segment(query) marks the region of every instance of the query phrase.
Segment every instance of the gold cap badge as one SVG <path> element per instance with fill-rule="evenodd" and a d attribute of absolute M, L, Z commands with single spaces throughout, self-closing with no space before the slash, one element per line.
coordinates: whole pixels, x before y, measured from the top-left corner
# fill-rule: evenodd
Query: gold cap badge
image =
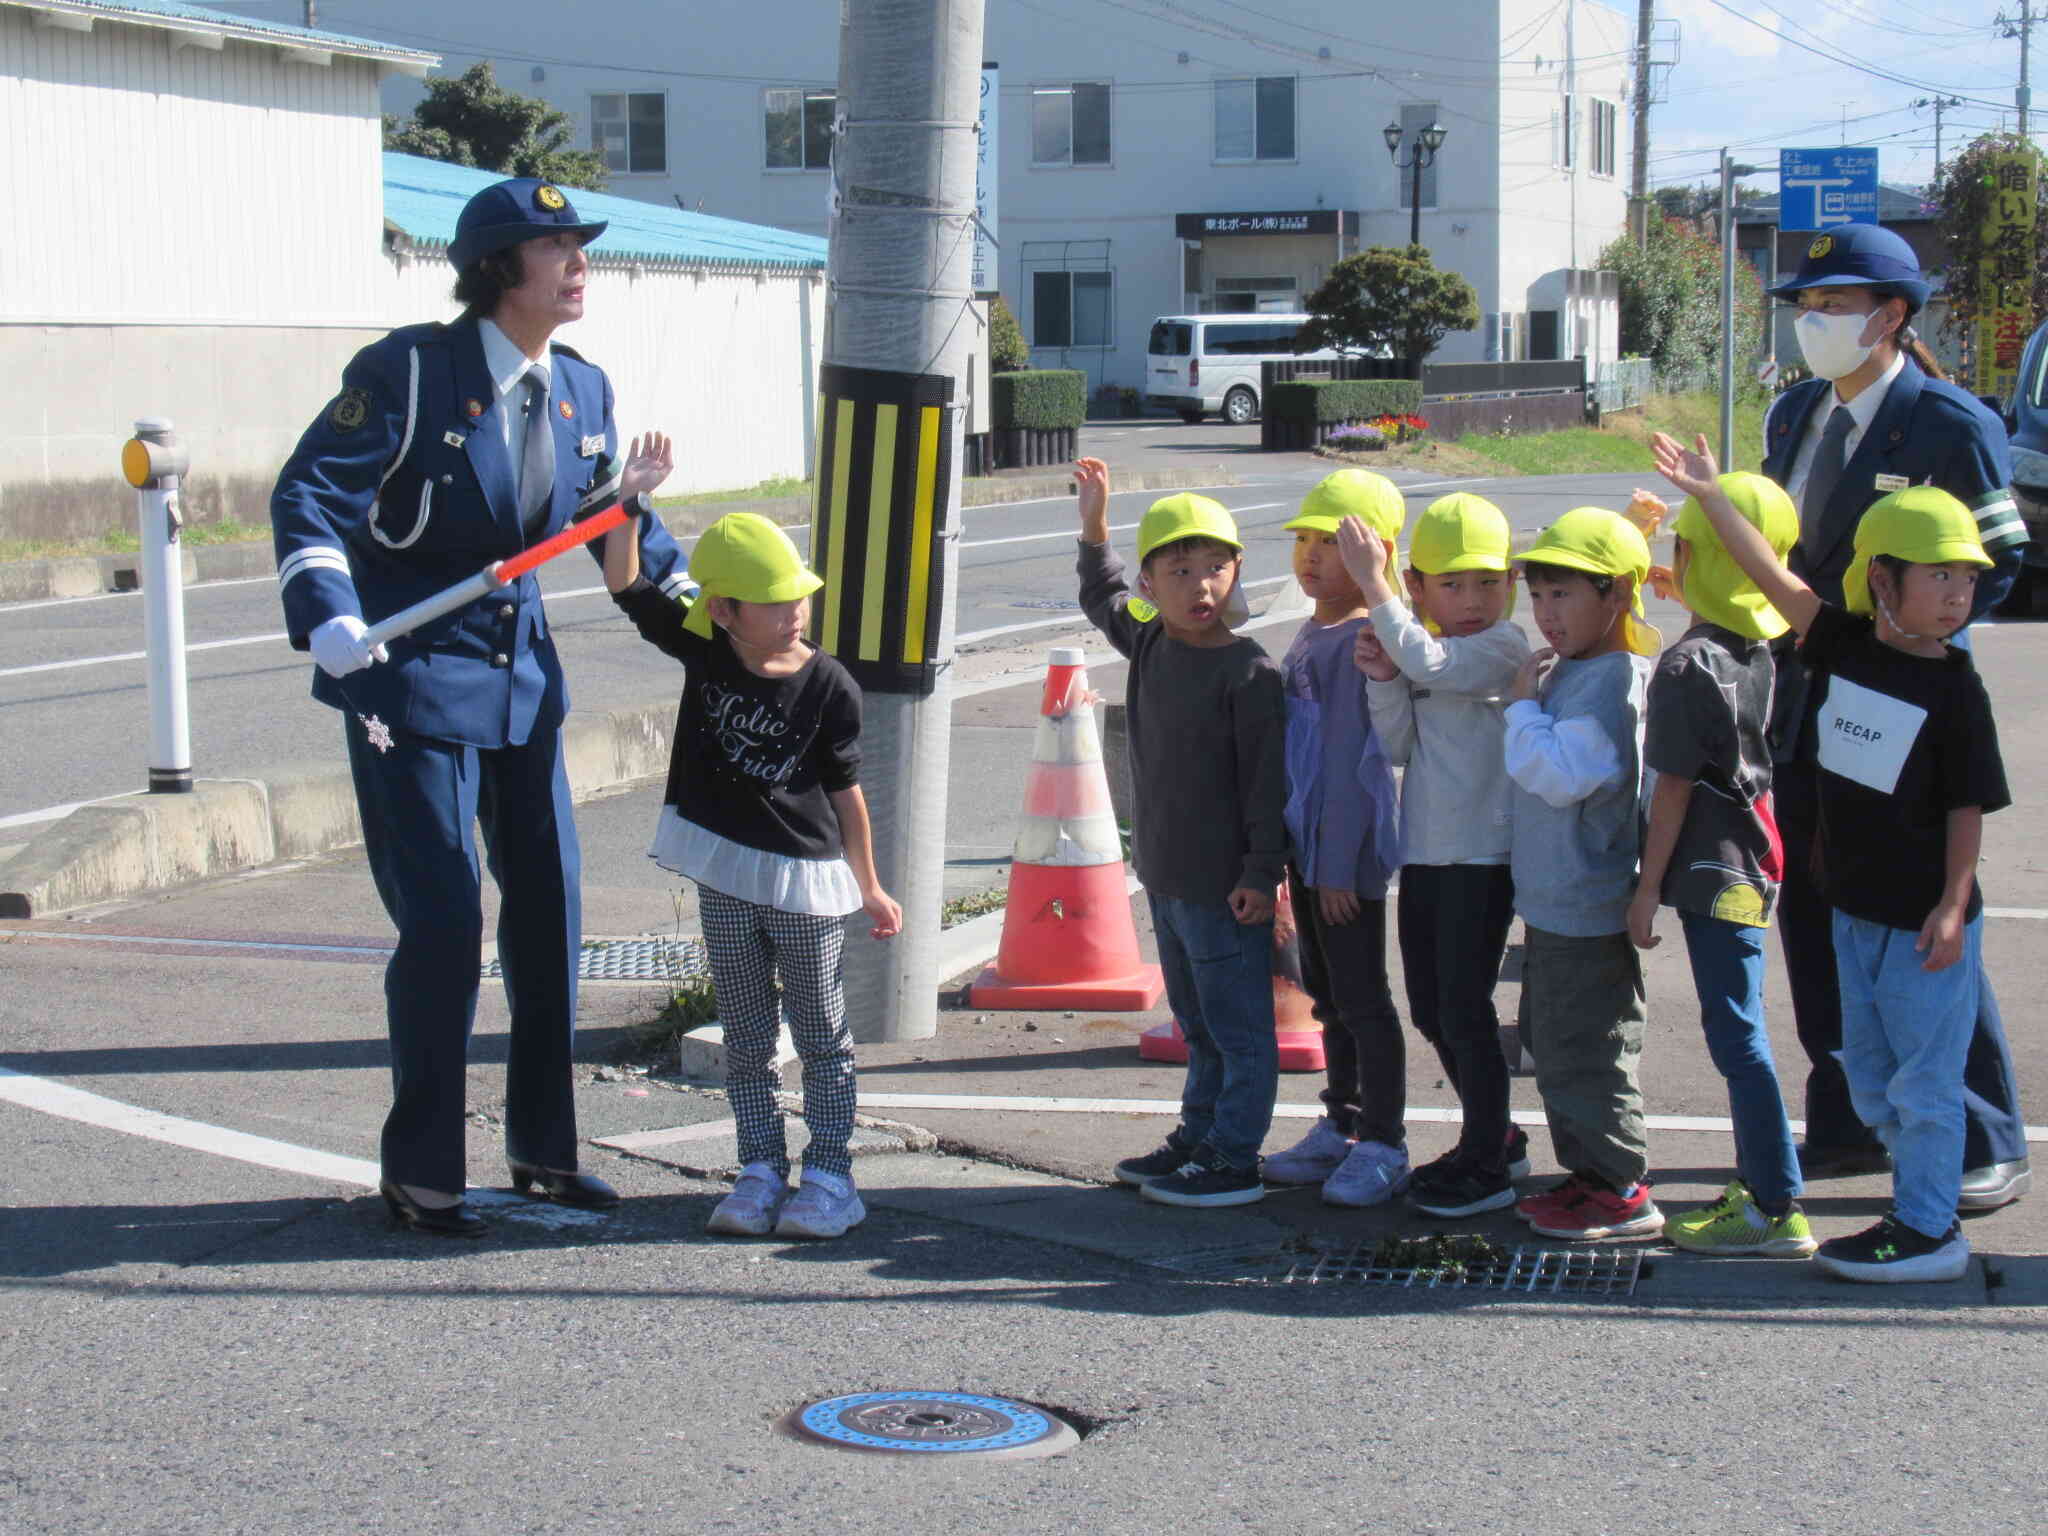
<path fill-rule="evenodd" d="M 1807 251 L 1808 260 L 1818 260 L 1828 255 L 1832 249 L 1833 244 L 1832 237 L 1827 235 L 1821 235 L 1814 240 Z"/>
<path fill-rule="evenodd" d="M 551 185 L 545 184 L 538 187 L 534 195 L 536 204 L 546 212 L 559 212 L 567 206 L 567 200 L 559 189 Z"/>

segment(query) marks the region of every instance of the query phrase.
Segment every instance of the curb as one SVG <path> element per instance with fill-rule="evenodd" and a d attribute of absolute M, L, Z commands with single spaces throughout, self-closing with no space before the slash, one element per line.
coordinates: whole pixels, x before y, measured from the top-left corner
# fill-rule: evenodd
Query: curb
<path fill-rule="evenodd" d="M 141 795 L 84 806 L 43 829 L 0 868 L 0 919 L 43 918 L 99 902 L 165 889 L 283 860 L 305 858 L 361 843 L 362 837 L 352 780 L 346 770 L 285 770 L 267 780 L 200 780 L 189 794 Z M 579 802 L 636 781 L 658 778 L 667 771 L 675 703 L 663 702 L 614 713 L 571 711 L 564 724 L 564 756 L 573 798 Z"/>
<path fill-rule="evenodd" d="M 0 563 L 0 603 L 94 596 L 110 592 L 140 590 L 141 568 L 139 553 L 66 556 Z M 181 551 L 182 580 L 186 584 L 271 577 L 276 569 L 273 545 L 266 539 L 229 544 L 188 546 Z M 808 521 L 813 506 L 807 497 L 692 503 L 661 510 L 664 524 L 680 539 L 700 532 L 719 517 L 734 511 L 755 512 L 785 526 Z M 1068 473 L 983 477 L 963 481 L 962 508 L 1071 495 L 1074 487 Z M 1239 483 L 1239 477 L 1225 470 L 1147 470 L 1119 476 L 1120 489 L 1160 490 Z"/>

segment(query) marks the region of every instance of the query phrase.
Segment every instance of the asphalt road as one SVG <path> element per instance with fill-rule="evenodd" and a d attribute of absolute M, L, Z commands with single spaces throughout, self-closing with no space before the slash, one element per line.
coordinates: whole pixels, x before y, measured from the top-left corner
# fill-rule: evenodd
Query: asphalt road
<path fill-rule="evenodd" d="M 1236 1214 L 1164 1212 L 1100 1184 L 1107 1162 L 1165 1130 L 1157 1112 L 1051 1112 L 1045 1101 L 1170 1099 L 1179 1073 L 1135 1059 L 1135 1018 L 944 1014 L 938 1040 L 861 1047 L 862 1096 L 952 1093 L 980 1107 L 870 1110 L 938 1132 L 945 1154 L 871 1154 L 858 1164 L 873 1214 L 849 1239 L 813 1247 L 707 1239 L 701 1224 L 722 1187 L 672 1153 L 584 1152 L 629 1198 L 611 1218 L 569 1221 L 489 1195 L 495 1235 L 468 1245 L 397 1234 L 361 1181 L 388 1093 L 378 966 L 390 935 L 358 853 L 344 853 L 37 924 L 0 925 L 0 1530 L 12 1532 L 1059 1532 L 1521 1532 L 2036 1532 L 2048 1407 L 2041 1362 L 2048 1279 L 2048 1194 L 1970 1223 L 1979 1264 L 1965 1284 L 1880 1291 L 1818 1280 L 1802 1265 L 1656 1258 L 1630 1299 L 1207 1283 L 1186 1269 L 1203 1255 L 1412 1228 L 1401 1212 L 1334 1213 L 1299 1191 Z M 1987 950 L 2037 1124 L 2048 1089 L 2048 822 L 2048 625 L 1996 625 L 1978 641 L 2017 801 L 1986 837 Z M 832 1454 L 778 1436 L 776 1418 L 810 1398 L 906 1387 L 1013 1395 L 1066 1410 L 1090 1432 L 1074 1453 L 1050 1462 L 979 1463 Z M 947 838 L 958 877 L 987 879 L 1014 826 L 1048 630 L 988 638 L 963 655 Z M 1711 1197 L 1728 1171 L 1725 1101 L 1699 1038 L 1679 944 L 1649 955 L 1652 1031 L 1643 1073 L 1652 1111 L 1705 1124 L 1652 1129 L 1660 1202 L 1677 1209 Z M 82 798 L 96 757 L 134 762 L 141 692 L 117 663 L 37 676 L 75 692 L 65 707 L 0 693 L 0 757 L 11 806 Z M 963 631 L 1058 616 L 1028 604 L 1071 597 L 1071 556 L 1058 537 L 1009 546 L 985 540 L 1063 532 L 1072 508 L 1057 503 L 971 513 Z M 674 925 L 673 882 L 641 858 L 655 791 L 644 786 L 582 806 L 587 931 L 629 935 Z M 1172 427 L 1106 429 L 1097 440 L 1119 466 L 1211 451 L 1238 473 L 1254 580 L 1282 570 L 1286 509 L 1323 466 L 1242 459 Z M 586 1071 L 577 1091 L 584 1136 L 708 1124 L 724 1113 L 715 1095 Z M 298 714 L 320 727 L 302 757 L 330 761 L 331 721 L 303 696 L 304 662 L 273 655 L 216 696 L 258 710 L 242 740 L 251 773 Z M 502 1182 L 503 999 L 486 986 L 472 1052 L 470 1171 L 480 1185 Z M 666 692 L 604 610 L 581 621 L 572 598 L 557 612 L 582 706 L 606 686 Z M 1521 531 L 1580 501 L 1618 501 L 1627 477 L 1491 487 Z M 599 1063 L 659 989 L 586 987 L 580 1055 Z M 1882 1180 L 1818 1187 L 1807 1202 L 1825 1236 L 1865 1223 L 1883 1204 Z M 0 610 L 0 656 L 68 657 L 52 609 Z M 218 638 L 274 625 L 264 585 L 224 593 Z M 1300 1134 L 1317 1082 L 1289 1076 L 1270 1149 Z M 1450 1102 L 1419 1041 L 1408 1056 L 1411 1109 Z M 1776 959 L 1770 989 L 1781 1062 L 1793 1061 Z M 1440 1149 L 1451 1128 L 1423 1116 L 1411 1128 L 1420 1155 Z M 101 747 L 71 758 L 71 736 L 105 729 Z M 1112 521 L 1135 522 L 1144 497 L 1119 499 Z M 1121 668 L 1092 672 L 1114 699 Z"/>

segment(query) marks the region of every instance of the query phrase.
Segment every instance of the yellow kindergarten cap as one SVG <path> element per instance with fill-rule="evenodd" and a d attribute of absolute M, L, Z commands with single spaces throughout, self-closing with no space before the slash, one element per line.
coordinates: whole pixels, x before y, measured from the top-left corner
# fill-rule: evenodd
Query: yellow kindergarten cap
<path fill-rule="evenodd" d="M 1975 518 L 1958 498 L 1934 486 L 1913 486 L 1882 497 L 1866 511 L 1856 527 L 1853 543 L 1854 557 L 1843 579 L 1845 604 L 1851 612 L 1868 615 L 1875 611 L 1868 584 L 1870 558 L 1881 555 L 1920 565 L 1960 561 L 1987 567 L 1994 564 L 1984 551 Z"/>
<path fill-rule="evenodd" d="M 822 587 L 822 580 L 806 566 L 792 541 L 777 524 L 757 514 L 735 512 L 719 518 L 699 539 L 689 560 L 689 574 L 702 588 L 685 618 L 685 629 L 708 639 L 712 628 L 708 599 L 715 596 L 746 602 L 779 603 L 802 597 Z"/>
<path fill-rule="evenodd" d="M 1344 517 L 1357 516 L 1387 544 L 1386 576 L 1391 584 L 1396 572 L 1395 546 L 1406 519 L 1405 501 L 1397 487 L 1383 475 L 1367 470 L 1346 467 L 1325 477 L 1306 494 L 1297 515 L 1282 526 L 1289 531 L 1302 530 L 1334 534 Z"/>
<path fill-rule="evenodd" d="M 1465 570 L 1507 571 L 1510 562 L 1511 530 L 1506 517 L 1495 504 L 1479 496 L 1463 492 L 1449 494 L 1433 502 L 1420 514 L 1410 535 L 1409 563 L 1416 571 L 1435 576 Z"/>
<path fill-rule="evenodd" d="M 1158 547 L 1186 538 L 1200 537 L 1226 544 L 1241 551 L 1243 547 L 1233 517 L 1223 505 L 1209 497 L 1183 492 L 1157 500 L 1142 517 L 1138 533 L 1138 558 L 1141 563 Z"/>
<path fill-rule="evenodd" d="M 1540 533 L 1534 544 L 1520 555 L 1521 561 L 1584 571 L 1590 574 L 1632 578 L 1631 612 L 1623 617 L 1626 648 L 1638 655 L 1655 656 L 1662 647 L 1661 634 L 1644 619 L 1642 591 L 1651 562 L 1648 545 L 1638 529 L 1618 513 L 1595 507 L 1582 507 L 1566 512 Z"/>
<path fill-rule="evenodd" d="M 1753 640 L 1773 640 L 1790 626 L 1734 560 L 1695 497 L 1688 499 L 1681 509 L 1672 531 L 1688 545 L 1689 560 L 1681 595 L 1687 607 L 1702 618 Z M 1720 474 L 1717 482 L 1741 516 L 1758 530 L 1781 560 L 1799 537 L 1798 513 L 1785 489 L 1766 477 L 1749 471 Z"/>

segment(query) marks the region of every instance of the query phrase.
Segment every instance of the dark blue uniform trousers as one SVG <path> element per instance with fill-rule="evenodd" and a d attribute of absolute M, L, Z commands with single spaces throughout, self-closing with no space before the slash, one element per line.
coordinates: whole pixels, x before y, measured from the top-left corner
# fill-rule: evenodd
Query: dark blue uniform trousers
<path fill-rule="evenodd" d="M 1811 1064 L 1806 1085 L 1806 1142 L 1815 1148 L 1861 1147 L 1876 1140 L 1855 1114 L 1838 1054 L 1842 1046 L 1840 995 L 1832 937 L 1832 909 L 1811 876 L 1809 858 L 1818 824 L 1817 767 L 1808 760 L 1779 763 L 1774 770 L 1773 801 L 1787 861 L 1777 914 L 1798 1036 Z M 1989 976 L 1979 973 L 1978 1014 L 1964 1069 L 1965 1140 L 1964 1171 L 2017 1160 L 2028 1155 L 2013 1065 Z"/>
<path fill-rule="evenodd" d="M 352 713 L 344 715 L 350 763 L 375 885 L 399 936 L 384 978 L 395 1098 L 380 1139 L 383 1174 L 393 1181 L 456 1194 L 466 1187 L 465 1128 L 466 1059 L 480 985 L 481 886 L 473 828 L 482 826 L 490 870 L 501 896 L 497 938 L 511 1016 L 506 1091 L 506 1149 L 510 1159 L 567 1171 L 579 1166 L 571 1072 L 580 930 L 580 856 L 558 728 L 540 731 L 525 746 L 483 749 L 392 731 L 393 745 L 382 753 L 370 745 L 362 722 Z"/>

